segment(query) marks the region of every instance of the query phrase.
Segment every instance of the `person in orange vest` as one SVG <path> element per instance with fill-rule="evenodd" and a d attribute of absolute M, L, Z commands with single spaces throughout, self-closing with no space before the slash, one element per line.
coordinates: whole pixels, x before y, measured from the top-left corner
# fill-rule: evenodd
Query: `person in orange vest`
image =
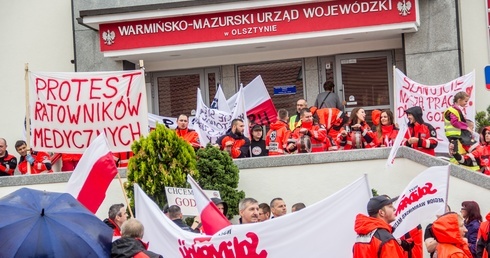
<path fill-rule="evenodd" d="M 292 138 L 296 141 L 295 145 L 289 143 L 288 150 L 297 149 L 299 153 L 309 152 L 321 152 L 325 150 L 325 140 L 327 136 L 326 129 L 317 125 L 313 124 L 313 116 L 309 108 L 303 108 L 300 113 L 301 121 L 301 125 L 294 130 L 292 134 Z M 311 143 L 311 146 L 307 146 L 307 145 Z"/>
<path fill-rule="evenodd" d="M 62 153 L 61 156 L 62 162 L 62 166 L 61 171 L 63 172 L 70 171 L 74 171 L 76 167 L 82 156 L 82 154 L 74 154 Z"/>
<path fill-rule="evenodd" d="M 289 122 L 289 129 L 292 131 L 294 131 L 296 127 L 297 127 L 301 124 L 300 115 L 300 111 L 305 108 L 307 108 L 307 103 L 305 99 L 300 99 L 297 101 L 296 108 L 296 114 L 290 117 Z"/>
<path fill-rule="evenodd" d="M 189 124 L 188 117 L 185 115 L 181 114 L 178 118 L 177 123 L 177 127 L 175 131 L 178 136 L 188 142 L 192 147 L 196 149 L 200 148 L 199 137 L 196 131 L 193 130 L 188 128 L 188 122 Z"/>
<path fill-rule="evenodd" d="M 288 119 L 288 111 L 285 109 L 278 109 L 278 120 L 270 125 L 270 129 L 267 133 L 265 141 L 266 141 L 266 147 L 269 151 L 268 154 L 269 156 L 282 155 L 289 152 L 287 148 L 288 142 L 291 137 L 291 131 L 290 131 L 287 123 Z"/>
<path fill-rule="evenodd" d="M 404 252 L 406 258 L 423 258 L 423 234 L 421 225 L 419 223 L 419 225 L 408 232 L 400 238 Z"/>
<path fill-rule="evenodd" d="M 336 139 L 343 125 L 344 117 L 345 119 L 344 112 L 336 108 L 323 108 L 319 109 L 313 105 L 310 109 L 314 116 L 318 117 L 319 123 L 324 126 L 327 131 L 327 133 L 332 139 Z"/>
<path fill-rule="evenodd" d="M 473 257 L 469 249 L 467 241 L 465 241 L 464 236 L 467 231 L 464 225 L 463 218 L 455 212 L 451 212 L 445 214 L 441 216 L 433 223 L 432 228 L 433 233 L 438 243 L 436 248 L 437 256 L 439 258 L 449 258 L 454 257 L 469 258 Z"/>
<path fill-rule="evenodd" d="M 365 120 L 366 115 L 364 109 L 357 107 L 352 110 L 349 122 L 337 137 L 337 144 L 341 150 L 372 148 L 376 147 L 378 143 L 377 137 Z"/>
<path fill-rule="evenodd" d="M 20 156 L 21 156 L 19 161 L 18 168 L 22 174 L 26 174 L 28 171 L 28 162 L 31 167 L 31 174 L 39 174 L 45 172 L 52 173 L 52 166 L 49 153 L 44 152 L 40 152 L 31 150 L 29 155 L 26 142 L 22 140 L 16 141 L 15 147 Z"/>

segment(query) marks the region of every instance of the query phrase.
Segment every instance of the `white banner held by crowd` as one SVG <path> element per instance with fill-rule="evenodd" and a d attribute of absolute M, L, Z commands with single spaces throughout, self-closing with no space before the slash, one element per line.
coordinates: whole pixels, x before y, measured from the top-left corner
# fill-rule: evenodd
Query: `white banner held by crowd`
<path fill-rule="evenodd" d="M 447 153 L 449 143 L 445 135 L 444 128 L 444 119 L 443 114 L 453 103 L 453 98 L 455 94 L 461 91 L 465 91 L 470 97 L 467 107 L 462 110 L 466 118 L 474 121 L 476 112 L 475 97 L 475 71 L 444 84 L 431 86 L 418 83 L 409 78 L 399 70 L 395 68 L 395 121 L 406 115 L 405 110 L 414 106 L 420 106 L 423 111 L 423 118 L 425 122 L 430 124 L 436 129 L 437 133 L 438 145 L 435 151 L 441 153 Z"/>
<path fill-rule="evenodd" d="M 142 222 L 145 228 L 145 234 L 143 240 L 151 243 L 148 249 L 167 257 L 219 257 L 230 258 L 265 257 L 269 258 L 300 257 L 318 258 L 329 257 L 352 257 L 352 248 L 356 238 L 354 227 L 355 218 L 358 213 L 366 213 L 366 205 L 370 197 L 370 190 L 366 175 L 337 192 L 323 200 L 294 213 L 260 223 L 236 225 L 229 226 L 212 236 L 195 234 L 181 229 L 165 216 L 158 206 L 135 184 L 135 207 L 138 220 Z M 317 217 L 321 213 L 321 219 L 304 219 Z"/>
<path fill-rule="evenodd" d="M 444 214 L 447 198 L 449 175 L 449 166 L 435 166 L 427 169 L 422 172 L 411 181 L 403 191 L 394 205 L 396 208 L 396 220 L 391 224 L 395 230 L 392 235 L 398 239 L 424 221 L 430 219 L 435 219 L 435 215 Z"/>
<path fill-rule="evenodd" d="M 101 132 L 105 132 L 111 151 L 116 152 L 130 151 L 131 144 L 141 136 L 148 133 L 147 103 L 144 73 L 141 69 L 134 71 L 94 72 L 79 73 L 29 72 L 29 94 L 31 130 L 32 134 L 30 144 L 33 149 L 51 152 L 66 153 L 82 153 L 88 146 Z"/>

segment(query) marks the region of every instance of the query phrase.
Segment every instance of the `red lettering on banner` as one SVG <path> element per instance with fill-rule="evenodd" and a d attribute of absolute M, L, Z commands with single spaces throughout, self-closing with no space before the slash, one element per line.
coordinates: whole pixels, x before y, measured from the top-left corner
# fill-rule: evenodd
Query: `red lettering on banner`
<path fill-rule="evenodd" d="M 99 135 L 102 131 L 89 129 L 80 131 L 78 130 L 53 129 L 49 128 L 34 128 L 33 135 L 34 146 L 38 146 L 40 148 L 59 148 L 65 146 L 69 148 L 75 147 L 78 148 L 86 148 L 94 138 Z M 105 133 L 108 140 L 110 142 L 115 146 L 128 146 L 138 138 L 141 134 L 139 121 L 135 123 L 130 123 L 125 125 L 102 128 L 104 133 Z"/>
<path fill-rule="evenodd" d="M 411 190 L 411 192 L 409 196 L 404 195 L 400 197 L 400 201 L 397 208 L 396 209 L 395 216 L 397 216 L 405 209 L 410 205 L 413 203 L 417 202 L 423 197 L 427 195 L 434 194 L 437 192 L 437 189 L 432 189 L 433 185 L 432 183 L 428 182 L 422 187 L 417 187 L 417 189 L 415 189 Z"/>
<path fill-rule="evenodd" d="M 268 255 L 267 250 L 257 251 L 257 247 L 259 243 L 259 238 L 254 232 L 247 232 L 246 236 L 250 241 L 246 239 L 239 241 L 237 237 L 233 237 L 233 241 L 222 241 L 218 246 L 218 251 L 214 245 L 200 245 L 196 246 L 195 242 L 202 242 L 209 241 L 210 237 L 199 237 L 194 239 L 195 243 L 188 247 L 186 245 L 185 240 L 178 239 L 179 250 L 183 258 L 257 258 L 266 258 Z"/>
<path fill-rule="evenodd" d="M 88 79 L 73 79 L 70 81 L 77 83 L 76 86 L 78 86 L 78 89 L 76 97 L 76 101 L 79 101 L 80 99 L 80 95 L 82 87 L 82 83 L 84 82 L 88 82 Z"/>
<path fill-rule="evenodd" d="M 99 96 L 94 96 L 94 91 L 99 91 L 103 89 L 101 87 L 97 87 L 95 86 L 96 82 L 102 81 L 104 79 L 98 78 L 93 78 L 89 81 L 91 82 L 90 87 L 90 91 L 89 98 L 90 100 L 95 99 L 101 99 L 101 97 Z"/>
<path fill-rule="evenodd" d="M 121 77 L 125 78 L 123 77 L 129 77 L 129 80 L 126 91 L 126 96 L 128 97 L 130 96 L 131 86 L 133 79 L 134 76 L 139 75 L 143 76 L 141 72 L 134 72 L 136 73 L 125 74 Z"/>
<path fill-rule="evenodd" d="M 111 98 L 117 95 L 118 91 L 117 87 L 111 84 L 111 81 L 115 81 L 117 84 L 119 81 L 120 80 L 116 77 L 109 77 L 106 82 L 106 86 L 114 91 L 115 92 L 111 95 L 109 95 L 105 93 L 102 95 L 106 98 Z"/>

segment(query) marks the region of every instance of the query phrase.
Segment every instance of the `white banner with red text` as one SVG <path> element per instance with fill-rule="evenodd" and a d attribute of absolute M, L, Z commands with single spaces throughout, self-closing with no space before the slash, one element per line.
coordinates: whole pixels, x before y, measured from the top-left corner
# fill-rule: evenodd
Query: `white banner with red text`
<path fill-rule="evenodd" d="M 192 233 L 181 229 L 163 214 L 159 207 L 135 184 L 135 200 L 136 218 L 143 223 L 145 230 L 144 241 L 150 241 L 149 249 L 166 257 L 179 257 L 186 258 L 197 257 L 201 258 L 210 257 L 236 258 L 255 257 L 271 258 L 298 257 L 320 258 L 327 257 L 352 257 L 352 247 L 356 238 L 354 227 L 355 216 L 359 213 L 365 213 L 371 191 L 367 181 L 366 175 L 325 199 L 297 212 L 288 214 L 268 221 L 251 224 L 233 225 L 227 227 L 212 236 Z"/>
<path fill-rule="evenodd" d="M 431 219 L 435 219 L 435 215 L 440 215 L 444 213 L 447 200 L 448 187 L 449 181 L 449 166 L 435 166 L 427 169 L 422 172 L 411 181 L 407 186 L 394 204 L 396 211 L 396 219 L 392 224 L 394 229 L 393 236 L 399 238 L 417 226 L 423 221 Z"/>
<path fill-rule="evenodd" d="M 36 150 L 66 153 L 82 153 L 101 132 L 105 132 L 111 151 L 116 152 L 130 151 L 131 144 L 141 136 L 148 133 L 147 103 L 144 73 L 141 69 L 133 71 L 92 72 L 80 73 L 42 72 L 29 72 L 29 92 L 31 132 L 31 147 Z"/>
<path fill-rule="evenodd" d="M 457 78 L 447 83 L 439 85 L 425 85 L 414 81 L 409 78 L 398 69 L 395 69 L 395 101 L 394 106 L 395 120 L 405 116 L 405 110 L 414 106 L 420 106 L 423 111 L 423 118 L 425 122 L 430 124 L 436 129 L 437 133 L 438 145 L 435 151 L 439 153 L 447 153 L 449 142 L 445 135 L 444 126 L 444 118 L 443 114 L 449 107 L 453 105 L 453 99 L 455 94 L 461 91 L 465 91 L 470 97 L 467 107 L 462 110 L 466 118 L 473 121 L 476 113 L 475 96 L 475 71 Z"/>

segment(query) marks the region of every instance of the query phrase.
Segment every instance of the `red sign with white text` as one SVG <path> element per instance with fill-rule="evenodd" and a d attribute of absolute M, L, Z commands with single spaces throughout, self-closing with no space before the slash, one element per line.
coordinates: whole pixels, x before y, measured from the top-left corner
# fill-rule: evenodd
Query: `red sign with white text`
<path fill-rule="evenodd" d="M 416 22 L 417 1 L 399 0 L 346 0 L 342 1 L 316 2 L 307 4 L 284 6 L 208 14 L 134 21 L 117 23 L 101 24 L 99 32 L 100 36 L 101 51 L 119 50 L 208 42 L 241 39 L 313 32 L 411 22 Z"/>

